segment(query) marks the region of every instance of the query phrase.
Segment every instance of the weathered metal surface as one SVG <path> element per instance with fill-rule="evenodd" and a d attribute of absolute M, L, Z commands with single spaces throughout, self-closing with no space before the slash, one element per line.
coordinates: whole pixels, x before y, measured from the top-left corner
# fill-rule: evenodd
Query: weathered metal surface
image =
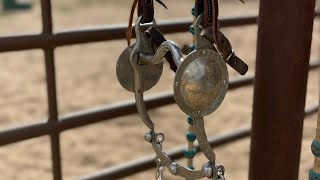
<path fill-rule="evenodd" d="M 308 66 L 312 35 L 315 1 L 313 0 L 304 1 L 298 0 L 260 0 L 260 7 L 257 52 L 256 73 L 254 97 L 253 110 L 252 135 L 250 161 L 250 167 L 249 180 L 297 180 L 298 178 L 302 135 L 308 70 Z"/>
<path fill-rule="evenodd" d="M 147 112 L 146 106 L 144 100 L 144 90 L 143 92 L 144 86 L 145 81 L 149 73 L 155 65 L 161 65 L 162 67 L 164 56 L 169 50 L 173 56 L 175 62 L 180 63 L 182 58 L 182 54 L 176 44 L 169 41 L 163 42 L 157 50 L 153 53 L 153 46 L 150 40 L 142 30 L 140 26 L 142 16 L 139 16 L 136 22 L 135 30 L 136 36 L 136 42 L 131 51 L 129 60 L 131 69 L 132 69 L 134 90 L 134 94 L 136 102 L 137 109 L 140 116 L 142 120 L 149 129 L 154 129 L 154 125 L 150 117 Z"/>
<path fill-rule="evenodd" d="M 174 96 L 177 104 L 183 112 L 191 116 L 196 117 L 202 117 L 207 115 L 213 112 L 219 107 L 223 100 L 225 96 L 228 89 L 228 85 L 229 79 L 226 64 L 219 54 L 213 50 L 209 49 L 197 49 L 197 50 L 188 55 L 178 68 L 176 74 L 174 81 Z"/>
<path fill-rule="evenodd" d="M 129 62 L 131 50 L 132 50 L 132 46 L 128 46 L 123 52 L 120 56 L 117 62 L 116 69 L 117 78 L 122 87 L 131 92 L 134 92 L 133 73 Z M 152 65 L 146 65 L 141 68 L 143 68 L 142 70 L 147 72 L 146 76 L 144 80 L 144 84 L 143 91 L 146 91 L 152 88 L 159 80 L 162 74 L 163 68 L 163 63 L 158 63 L 160 64 Z"/>
<path fill-rule="evenodd" d="M 36 34 L 2 37 L 0 39 L 0 52 L 36 49 L 45 49 L 46 60 L 49 61 L 47 70 L 48 80 L 48 86 L 53 87 L 48 90 L 49 117 L 50 121 L 32 124 L 25 126 L 6 129 L 0 131 L 0 146 L 1 146 L 46 135 L 51 135 L 51 145 L 53 164 L 53 174 L 55 180 L 62 180 L 60 153 L 59 133 L 63 131 L 79 127 L 98 122 L 110 120 L 116 117 L 132 114 L 137 112 L 134 102 L 132 101 L 115 105 L 102 107 L 96 109 L 83 111 L 71 114 L 61 117 L 55 116 L 56 98 L 55 92 L 54 57 L 53 52 L 55 47 L 84 43 L 99 42 L 103 41 L 121 39 L 125 37 L 126 25 L 90 28 L 64 31 L 52 33 L 52 25 L 50 0 L 41 0 L 43 17 L 42 16 L 43 28 L 42 34 Z M 162 23 L 158 24 L 163 33 L 173 33 L 187 31 L 192 22 L 189 20 L 179 20 Z M 257 16 L 244 16 L 238 17 L 223 18 L 220 23 L 221 27 L 239 26 L 244 25 L 255 24 L 257 20 Z M 138 164 L 138 169 L 135 163 L 132 170 L 129 165 L 127 169 L 117 169 L 117 167 L 112 171 L 110 176 L 101 173 L 99 177 L 111 177 L 106 179 L 116 179 L 116 177 L 124 177 L 131 173 L 142 171 L 149 167 L 144 164 Z M 160 96 L 148 98 L 146 103 L 148 108 L 154 108 L 169 104 L 174 103 L 173 94 L 167 93 Z M 254 77 L 249 76 L 245 78 L 240 78 L 230 82 L 229 90 L 231 89 L 252 84 Z M 244 131 L 224 139 L 225 138 L 217 139 L 216 143 L 225 143 L 237 139 L 241 136 L 247 136 L 249 131 Z M 173 158 L 182 157 L 184 148 L 181 148 L 181 152 L 177 154 L 173 153 Z M 152 162 L 147 161 L 149 165 L 154 163 L 153 159 Z"/>

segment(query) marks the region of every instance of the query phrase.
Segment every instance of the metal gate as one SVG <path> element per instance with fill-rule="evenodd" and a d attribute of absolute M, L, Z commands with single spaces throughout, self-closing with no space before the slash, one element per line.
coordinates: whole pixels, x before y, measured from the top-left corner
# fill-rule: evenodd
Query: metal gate
<path fill-rule="evenodd" d="M 52 26 L 51 0 L 41 0 L 42 18 L 42 33 L 34 35 L 27 35 L 4 37 L 0 37 L 0 52 L 14 51 L 36 49 L 43 49 L 45 56 L 45 63 L 47 82 L 47 89 L 49 117 L 47 122 L 41 122 L 15 128 L 2 130 L 0 133 L 0 146 L 4 146 L 9 144 L 23 141 L 42 136 L 49 135 L 51 140 L 52 168 L 53 180 L 62 180 L 62 175 L 60 141 L 59 135 L 63 131 L 104 121 L 110 121 L 117 117 L 133 114 L 137 112 L 134 101 L 101 107 L 93 111 L 87 110 L 70 114 L 60 117 L 58 113 L 57 106 L 55 63 L 54 51 L 56 47 L 85 43 L 103 41 L 107 41 L 125 38 L 126 26 L 114 26 L 107 28 L 66 31 L 53 33 Z M 152 156 L 113 167 L 109 169 L 89 175 L 79 178 L 84 180 L 113 179 L 118 179 L 155 167 L 155 164 Z M 209 138 L 211 145 L 216 147 L 243 138 L 250 136 L 251 128 L 244 128 L 219 136 Z M 227 27 L 256 24 L 257 20 L 257 16 L 240 16 L 236 17 L 221 19 L 221 27 Z M 187 31 L 192 22 L 191 21 L 179 21 L 164 23 L 158 25 L 163 33 L 174 33 Z M 160 107 L 174 103 L 173 94 L 164 94 L 148 98 L 146 104 L 149 109 Z M 247 76 L 243 78 L 232 79 L 230 83 L 230 90 L 236 89 L 240 87 L 249 86 L 253 84 L 255 77 L 251 76 Z M 184 147 L 178 147 L 167 154 L 174 159 L 182 158 Z M 317 112 L 318 106 L 306 107 L 305 116 Z M 312 61 L 315 63 L 310 64 L 309 69 L 317 69 L 320 65 L 320 61 Z M 315 13 L 317 17 L 320 13 Z"/>

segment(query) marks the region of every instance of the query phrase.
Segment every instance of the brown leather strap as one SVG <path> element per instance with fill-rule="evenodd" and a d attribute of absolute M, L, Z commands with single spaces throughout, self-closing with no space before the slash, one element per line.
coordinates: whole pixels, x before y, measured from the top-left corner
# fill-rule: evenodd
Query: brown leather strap
<path fill-rule="evenodd" d="M 138 5 L 138 17 L 141 16 L 142 16 L 142 22 L 140 23 L 151 23 L 154 19 L 154 5 L 153 0 L 139 0 Z"/>
<path fill-rule="evenodd" d="M 247 73 L 249 67 L 248 66 L 245 62 L 241 60 L 238 56 L 235 55 L 231 57 L 227 63 L 235 70 L 239 73 L 239 74 L 244 75 Z"/>
<path fill-rule="evenodd" d="M 158 30 L 156 27 L 150 26 L 145 32 L 148 37 L 151 38 L 151 41 L 153 45 L 157 48 L 166 40 L 163 36 Z M 170 69 L 176 72 L 177 68 L 177 67 L 174 62 L 174 61 L 170 52 L 167 52 L 165 56 L 166 59 L 170 65 Z"/>
<path fill-rule="evenodd" d="M 227 63 L 235 70 L 240 74 L 243 75 L 247 73 L 248 69 L 248 65 L 238 57 L 234 54 L 231 44 L 227 38 L 225 37 L 223 33 L 219 31 L 219 37 L 218 41 L 219 43 L 217 46 L 218 50 L 221 54 L 224 59 L 227 59 Z"/>
<path fill-rule="evenodd" d="M 139 0 L 134 0 L 133 5 L 132 5 L 129 19 L 127 31 L 127 42 L 128 46 L 130 46 L 132 37 L 132 28 L 133 18 L 134 12 Z"/>
<path fill-rule="evenodd" d="M 202 27 L 207 28 L 212 27 L 213 33 L 213 40 L 216 45 L 218 45 L 218 17 L 219 11 L 218 4 L 218 0 L 195 0 L 195 4 L 196 16 L 197 17 L 203 13 L 204 15 L 204 17 L 202 23 L 201 22 Z"/>
<path fill-rule="evenodd" d="M 132 36 L 132 29 L 133 17 L 136 6 L 138 5 L 138 16 L 142 16 L 142 20 L 141 23 L 149 23 L 153 21 L 154 19 L 154 0 L 134 0 L 131 10 L 128 27 L 127 30 L 127 42 L 129 46 Z M 163 2 L 160 1 L 162 0 L 155 0 L 159 3 L 167 9 L 167 8 Z"/>
<path fill-rule="evenodd" d="M 203 13 L 204 13 L 204 17 L 202 22 L 201 25 L 205 28 L 209 27 L 207 26 L 213 23 L 213 17 L 212 0 L 196 0 L 195 3 L 196 17 L 197 17 Z"/>

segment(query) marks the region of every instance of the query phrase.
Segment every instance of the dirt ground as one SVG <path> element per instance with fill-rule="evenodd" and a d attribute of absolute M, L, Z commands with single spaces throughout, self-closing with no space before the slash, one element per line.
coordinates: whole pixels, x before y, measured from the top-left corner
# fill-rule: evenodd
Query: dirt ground
<path fill-rule="evenodd" d="M 133 94 L 126 91 L 117 82 L 115 74 L 115 66 L 118 56 L 126 46 L 125 40 L 97 43 L 56 48 L 55 52 L 57 73 L 58 102 L 60 115 L 108 104 L 119 102 L 133 98 Z M 142 139 L 147 129 L 137 115 L 121 117 L 114 121 L 100 123 L 64 132 L 61 136 L 61 142 L 64 179 L 73 179 L 100 170 L 148 155 L 153 155 L 152 147 Z M 41 50 L 26 51 L 5 53 L 0 54 L 1 65 L 0 70 L 0 129 L 24 125 L 43 120 L 47 118 L 46 89 L 43 55 Z M 131 5 L 127 0 L 71 0 L 65 1 L 53 1 L 54 26 L 55 31 L 78 28 L 86 26 L 102 26 L 126 23 Z M 19 180 L 52 179 L 51 170 L 50 144 L 48 136 L 6 146 L 0 148 L 0 180 Z M 253 87 L 246 87 L 229 92 L 222 106 L 214 113 L 205 119 L 207 135 L 211 136 L 229 132 L 236 128 L 247 127 L 251 125 L 251 115 L 253 91 Z M 186 144 L 185 135 L 188 126 L 185 115 L 175 104 L 153 110 L 150 113 L 158 128 L 166 134 L 165 149 Z M 225 166 L 227 179 L 233 179 L 244 180 L 248 178 L 248 166 L 250 139 L 246 138 L 231 144 L 214 149 L 217 155 L 217 161 Z M 41 32 L 41 14 L 39 1 L 34 0 L 32 10 L 19 12 L 0 12 L 0 36 L 4 36 L 16 34 L 37 33 Z M 249 64 L 250 68 L 248 75 L 255 73 L 255 53 L 257 29 L 256 25 L 222 29 L 233 45 L 238 55 Z M 313 157 L 310 151 L 310 144 L 315 134 L 316 116 L 306 117 L 300 167 L 300 179 L 307 180 L 307 171 L 312 167 Z M 190 11 L 193 5 L 193 0 L 163 0 L 169 7 L 168 11 L 157 5 L 156 15 L 158 22 L 181 18 L 192 18 Z M 220 17 L 247 14 L 257 14 L 259 4 L 255 1 L 249 1 L 244 5 L 236 1 L 225 1 L 220 2 Z M 309 76 L 307 100 L 307 105 L 318 104 L 319 81 L 318 73 L 314 71 Z M 172 91 L 172 83 L 174 75 L 167 66 L 158 85 L 148 92 L 149 95 L 165 91 Z M 319 23 L 316 19 L 314 29 L 313 42 L 311 60 L 320 56 L 318 52 L 320 35 Z M 191 33 L 180 33 L 166 36 L 167 39 L 173 40 L 181 46 L 192 41 Z M 154 179 L 154 169 L 124 179 Z M 196 158 L 196 168 L 200 168 L 206 160 L 200 153 Z M 166 179 L 182 179 L 165 173 Z M 233 70 L 229 69 L 231 79 L 238 76 Z M 178 163 L 185 164 L 187 160 L 182 160 Z"/>

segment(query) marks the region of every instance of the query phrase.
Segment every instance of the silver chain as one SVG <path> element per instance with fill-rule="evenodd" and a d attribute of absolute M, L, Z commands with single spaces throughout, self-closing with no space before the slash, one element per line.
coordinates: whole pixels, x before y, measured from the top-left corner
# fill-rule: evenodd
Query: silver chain
<path fill-rule="evenodd" d="M 156 162 L 157 166 L 156 173 L 156 180 L 163 180 L 163 173 L 164 167 L 161 161 L 157 156 L 156 158 Z M 164 134 L 162 133 L 158 133 L 156 136 L 157 145 L 158 145 L 162 152 L 162 144 L 164 140 Z"/>
<path fill-rule="evenodd" d="M 156 180 L 163 180 L 163 172 L 164 168 L 162 163 L 160 159 L 156 157 L 156 162 L 157 166 L 156 173 Z"/>

